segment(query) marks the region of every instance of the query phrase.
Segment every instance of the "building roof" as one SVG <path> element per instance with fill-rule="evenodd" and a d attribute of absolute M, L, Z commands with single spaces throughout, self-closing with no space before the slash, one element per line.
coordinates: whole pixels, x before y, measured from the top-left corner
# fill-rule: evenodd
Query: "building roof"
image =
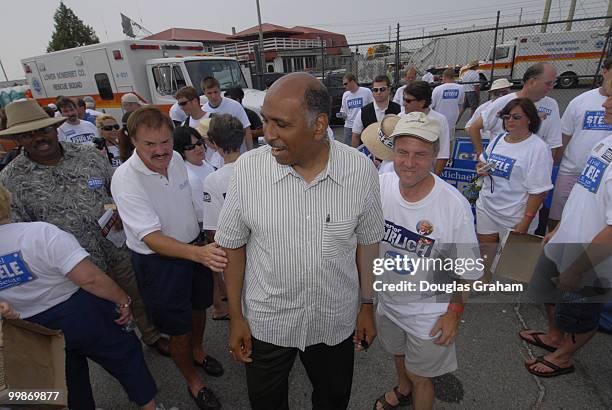
<path fill-rule="evenodd" d="M 171 28 L 144 38 L 148 40 L 165 40 L 188 41 L 215 42 L 228 42 L 232 40 L 229 35 L 221 33 L 198 29 L 176 28 Z"/>
<path fill-rule="evenodd" d="M 302 26 L 295 26 L 291 29 L 299 31 L 303 33 L 313 33 L 337 35 L 341 35 L 340 33 L 336 33 L 328 31 L 310 27 Z"/>
<path fill-rule="evenodd" d="M 262 23 L 262 29 L 263 33 L 278 33 L 297 34 L 301 34 L 305 32 L 293 29 L 282 26 L 269 23 Z M 259 30 L 259 26 L 257 25 L 237 33 L 234 35 L 228 37 L 234 39 L 238 39 L 244 37 L 249 37 L 258 34 Z"/>

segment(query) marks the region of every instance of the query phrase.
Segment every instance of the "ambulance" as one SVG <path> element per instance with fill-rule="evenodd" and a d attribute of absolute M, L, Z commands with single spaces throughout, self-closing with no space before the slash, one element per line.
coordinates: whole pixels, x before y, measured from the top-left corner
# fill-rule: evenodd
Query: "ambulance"
<path fill-rule="evenodd" d="M 521 79 L 528 67 L 539 62 L 549 62 L 556 68 L 559 77 L 557 87 L 562 88 L 570 88 L 576 86 L 584 75 L 584 80 L 592 81 L 604 52 L 606 29 L 597 30 L 572 32 L 553 32 L 518 36 L 515 40 L 498 45 L 495 49 L 495 57 L 493 79 L 489 79 L 493 62 L 493 47 L 490 52 L 487 59 L 480 62 L 479 71 L 481 79 L 489 82 L 497 78 L 503 77 L 515 79 Z"/>
<path fill-rule="evenodd" d="M 229 57 L 210 56 L 203 53 L 203 45 L 197 42 L 147 40 L 125 40 L 115 42 L 96 44 L 54 52 L 20 60 L 33 98 L 42 106 L 55 102 L 58 96 L 75 97 L 92 96 L 96 103 L 96 109 L 110 114 L 120 119 L 122 115 L 121 98 L 125 93 L 135 93 L 144 103 L 155 105 L 166 111 L 176 102 L 174 96 L 181 87 L 189 85 L 195 87 L 199 94 L 203 94 L 199 83 L 204 77 L 213 76 L 220 82 L 222 92 L 233 87 L 243 88 L 245 95 L 243 105 L 259 113 L 266 92 L 250 89 L 250 72 L 245 67 L 247 82 L 243 69 L 236 59 Z M 202 97 L 202 103 L 206 103 L 206 98 Z"/>

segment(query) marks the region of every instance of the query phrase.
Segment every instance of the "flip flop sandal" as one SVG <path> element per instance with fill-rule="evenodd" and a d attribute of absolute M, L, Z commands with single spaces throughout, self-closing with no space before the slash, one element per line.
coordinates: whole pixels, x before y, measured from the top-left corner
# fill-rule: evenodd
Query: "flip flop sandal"
<path fill-rule="evenodd" d="M 573 373 L 575 369 L 573 365 L 566 368 L 562 368 L 544 359 L 544 356 L 539 356 L 536 358 L 536 362 L 529 364 L 525 363 L 525 366 L 530 373 L 535 375 L 539 377 L 543 377 L 547 378 L 559 376 L 565 374 Z M 543 364 L 553 370 L 553 372 L 547 372 L 545 373 L 539 372 L 531 368 L 535 363 L 540 363 Z"/>
<path fill-rule="evenodd" d="M 377 410 L 377 403 L 381 402 L 382 406 L 382 410 L 392 410 L 401 407 L 410 405 L 412 402 L 412 397 L 410 393 L 408 395 L 404 395 L 400 393 L 397 385 L 392 389 L 398 400 L 398 405 L 393 405 L 386 401 L 385 393 L 376 400 L 374 404 L 373 410 Z"/>
<path fill-rule="evenodd" d="M 543 342 L 540 338 L 539 335 L 545 335 L 545 333 L 536 331 L 537 332 L 532 332 L 527 334 L 533 339 L 529 339 L 524 337 L 519 333 L 519 337 L 524 341 L 530 344 L 544 349 L 550 352 L 553 352 L 557 350 L 556 348 Z"/>

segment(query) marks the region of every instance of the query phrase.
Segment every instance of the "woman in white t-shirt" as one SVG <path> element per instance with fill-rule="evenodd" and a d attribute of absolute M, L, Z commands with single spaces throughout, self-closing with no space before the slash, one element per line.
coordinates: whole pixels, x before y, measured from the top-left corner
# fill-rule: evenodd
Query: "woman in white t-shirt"
<path fill-rule="evenodd" d="M 533 233 L 538 225 L 538 212 L 549 190 L 553 188 L 551 181 L 553 160 L 548 145 L 535 134 L 541 122 L 533 102 L 525 98 L 518 98 L 509 102 L 498 114 L 502 118 L 505 132 L 491 139 L 487 148 L 480 157 L 476 169 L 479 174 L 484 176 L 483 185 L 476 203 L 477 231 L 478 240 L 481 244 L 481 252 L 489 255 L 488 260 L 492 259 L 490 253 L 494 251 L 501 236 L 509 230 L 513 230 L 519 233 Z M 486 164 L 491 169 L 487 171 L 482 171 Z"/>
<path fill-rule="evenodd" d="M 66 363 L 66 379 L 68 390 L 68 407 L 74 409 L 96 408 L 92 395 L 87 360 L 93 360 L 103 367 L 121 383 L 129 398 L 143 409 L 155 409 L 156 384 L 145 363 L 140 342 L 132 330 L 131 299 L 118 285 L 89 260 L 89 255 L 80 245 L 74 236 L 46 222 L 10 223 L 10 193 L 0 185 L 0 273 L 0 314 L 9 319 L 20 318 L 56 330 L 61 330 L 65 339 Z"/>
<path fill-rule="evenodd" d="M 98 148 L 107 156 L 112 167 L 115 168 L 119 167 L 123 161 L 120 159 L 119 140 L 121 127 L 113 116 L 105 114 L 96 117 L 96 126 L 98 130 L 98 134 L 102 140 L 99 144 L 95 141 Z"/>
<path fill-rule="evenodd" d="M 182 126 L 175 128 L 173 133 L 174 143 L 174 150 L 178 152 L 184 159 L 188 174 L 188 179 L 191 187 L 193 201 L 196 211 L 198 220 L 201 224 L 203 220 L 203 205 L 204 199 L 203 180 L 217 168 L 205 161 L 206 147 L 204 140 L 195 128 Z"/>

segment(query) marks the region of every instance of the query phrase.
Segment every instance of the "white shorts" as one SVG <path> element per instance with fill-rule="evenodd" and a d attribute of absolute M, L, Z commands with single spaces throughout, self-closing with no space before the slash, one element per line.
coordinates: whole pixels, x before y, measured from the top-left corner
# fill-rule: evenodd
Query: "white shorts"
<path fill-rule="evenodd" d="M 501 238 L 507 231 L 512 230 L 515 225 L 519 222 L 521 218 L 516 218 L 516 221 L 494 217 L 480 207 L 476 205 L 476 232 L 479 234 L 498 234 Z M 539 210 L 528 228 L 528 233 L 533 234 L 537 228 L 539 223 Z"/>
<path fill-rule="evenodd" d="M 376 323 L 378 335 L 378 339 L 385 351 L 396 356 L 403 354 L 406 368 L 410 372 L 418 376 L 430 378 L 440 376 L 457 370 L 457 363 L 455 347 L 454 343 L 448 346 L 434 344 L 434 340 L 421 339 L 407 332 L 398 326 L 386 316 L 376 313 Z"/>

